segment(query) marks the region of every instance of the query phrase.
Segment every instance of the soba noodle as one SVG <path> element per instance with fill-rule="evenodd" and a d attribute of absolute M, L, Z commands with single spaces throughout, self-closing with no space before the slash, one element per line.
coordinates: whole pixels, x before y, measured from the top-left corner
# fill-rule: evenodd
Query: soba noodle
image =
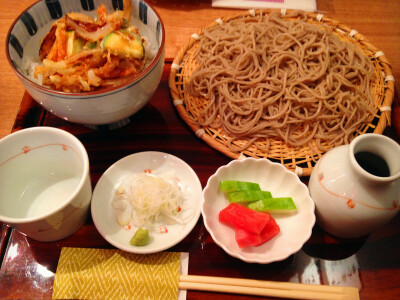
<path fill-rule="evenodd" d="M 360 126 L 371 121 L 373 105 L 369 84 L 373 71 L 372 63 L 356 46 L 339 38 L 327 27 L 305 23 L 305 15 L 299 12 L 292 12 L 298 15 L 298 20 L 285 20 L 277 13 L 233 20 L 204 30 L 200 38 L 199 47 L 196 54 L 199 65 L 193 73 L 187 88 L 191 95 L 207 98 L 209 102 L 197 120 L 199 124 L 213 128 L 223 128 L 232 137 L 228 145 L 235 150 L 242 150 L 258 140 L 281 139 L 288 145 L 297 148 L 307 145 L 324 152 L 333 145 L 349 143 Z M 247 140 L 246 144 L 240 148 L 231 144 L 236 140 Z"/>

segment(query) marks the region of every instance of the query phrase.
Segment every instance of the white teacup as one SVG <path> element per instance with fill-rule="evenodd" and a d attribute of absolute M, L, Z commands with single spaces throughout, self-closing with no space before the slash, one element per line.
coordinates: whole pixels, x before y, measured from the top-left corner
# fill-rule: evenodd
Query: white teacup
<path fill-rule="evenodd" d="M 33 239 L 40 241 L 54 241 L 67 237 L 79 229 L 86 221 L 89 209 L 92 192 L 89 170 L 89 159 L 85 148 L 75 136 L 63 130 L 50 127 L 34 127 L 15 132 L 0 140 L 0 221 L 8 224 Z"/>

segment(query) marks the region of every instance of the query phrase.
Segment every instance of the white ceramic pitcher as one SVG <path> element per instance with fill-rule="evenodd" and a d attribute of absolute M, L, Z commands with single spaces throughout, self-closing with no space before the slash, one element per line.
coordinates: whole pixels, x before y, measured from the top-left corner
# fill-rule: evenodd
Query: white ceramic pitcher
<path fill-rule="evenodd" d="M 326 231 L 336 236 L 346 238 L 354 238 L 366 235 L 383 226 L 397 214 L 400 208 L 400 145 L 388 137 L 377 134 L 365 134 L 357 137 L 348 145 L 336 147 L 327 152 L 316 164 L 311 175 L 309 183 L 310 194 L 316 206 L 317 223 Z"/>

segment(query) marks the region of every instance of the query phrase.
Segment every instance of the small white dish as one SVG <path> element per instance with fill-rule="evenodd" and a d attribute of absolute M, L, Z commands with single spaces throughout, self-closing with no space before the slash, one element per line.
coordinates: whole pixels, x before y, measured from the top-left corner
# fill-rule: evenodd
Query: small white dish
<path fill-rule="evenodd" d="M 112 245 L 122 250 L 133 253 L 142 254 L 156 253 L 167 249 L 175 245 L 184 239 L 192 230 L 196 224 L 200 216 L 201 211 L 200 207 L 201 201 L 202 186 L 196 174 L 190 166 L 182 160 L 170 154 L 159 152 L 148 151 L 150 152 L 142 152 L 130 155 L 121 159 L 106 170 L 97 183 L 93 193 L 91 208 L 92 218 L 97 229 L 104 238 Z M 150 233 L 151 239 L 149 244 L 145 246 L 133 246 L 129 243 L 136 230 L 136 227 L 123 227 L 117 223 L 113 206 L 112 201 L 116 190 L 129 178 L 148 169 L 163 172 L 168 172 L 173 171 L 178 178 L 182 188 L 191 196 L 187 200 L 194 211 L 192 219 L 184 225 L 175 224 L 166 226 L 169 231 L 166 233 Z"/>
<path fill-rule="evenodd" d="M 246 159 L 232 161 L 228 164 L 219 168 L 216 173 L 209 178 L 203 193 L 202 214 L 205 226 L 216 243 L 230 255 L 246 262 L 264 264 L 285 259 L 300 250 L 306 241 L 310 238 L 315 221 L 315 207 L 306 185 L 301 182 L 298 176 L 280 164 L 272 162 L 266 159 L 244 158 Z M 219 222 L 219 212 L 229 204 L 225 194 L 218 189 L 220 180 L 235 180 L 255 182 L 259 183 L 262 190 L 270 191 L 274 197 L 292 197 L 298 211 L 288 214 L 270 214 L 276 221 L 280 228 L 280 232 L 271 240 L 259 246 L 240 248 L 237 244 L 233 227 Z"/>

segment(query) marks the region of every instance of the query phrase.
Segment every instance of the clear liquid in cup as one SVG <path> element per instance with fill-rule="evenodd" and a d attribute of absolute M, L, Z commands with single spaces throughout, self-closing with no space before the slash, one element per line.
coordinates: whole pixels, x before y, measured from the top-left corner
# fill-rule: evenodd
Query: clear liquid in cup
<path fill-rule="evenodd" d="M 51 173 L 51 174 L 44 176 L 32 181 L 29 185 L 26 186 L 18 200 L 18 206 L 20 210 L 17 217 L 26 218 L 32 218 L 44 215 L 51 211 L 53 211 L 63 205 L 73 194 L 79 184 L 80 178 L 72 176 L 71 174 L 61 173 Z"/>

